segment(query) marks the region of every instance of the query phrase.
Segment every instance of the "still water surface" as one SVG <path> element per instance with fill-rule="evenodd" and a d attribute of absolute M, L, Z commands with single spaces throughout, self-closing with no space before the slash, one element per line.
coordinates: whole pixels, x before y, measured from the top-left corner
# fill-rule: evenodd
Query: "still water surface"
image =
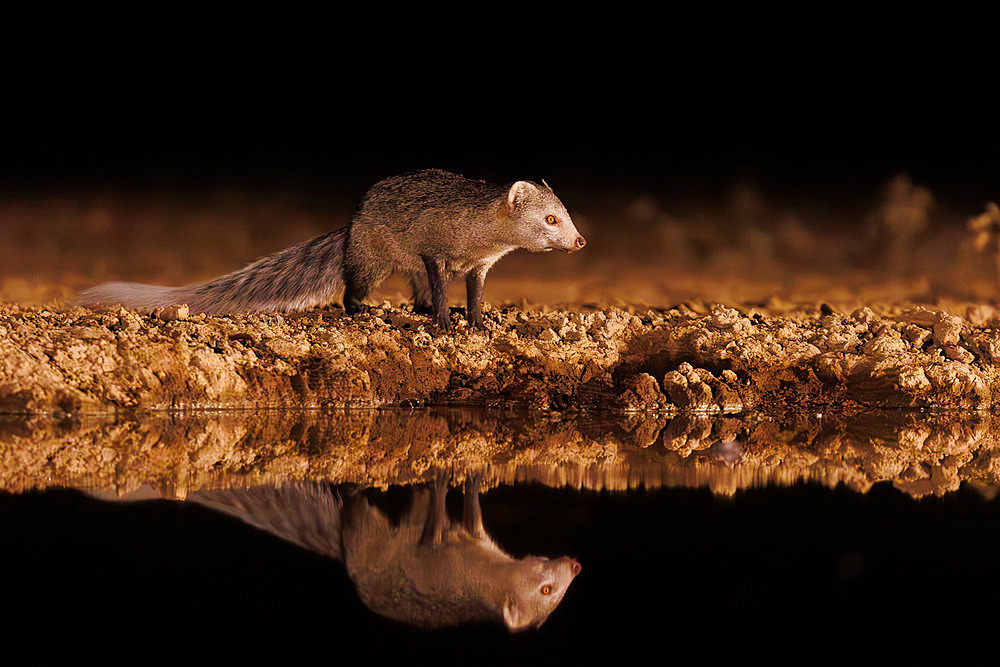
<path fill-rule="evenodd" d="M 996 621 L 1000 503 L 980 485 L 918 498 L 880 480 L 861 493 L 841 485 L 799 481 L 783 487 L 769 482 L 717 492 L 703 474 L 693 488 L 675 482 L 652 488 L 591 488 L 525 481 L 485 479 L 477 508 L 473 486 L 484 469 L 455 466 L 446 472 L 427 468 L 424 484 L 372 488 L 329 481 L 289 484 L 279 477 L 226 490 L 190 489 L 181 494 L 141 484 L 123 499 L 110 490 L 61 488 L 0 494 L 0 528 L 6 607 L 15 612 L 6 637 L 59 650 L 190 651 L 200 640 L 235 658 L 277 648 L 301 657 L 355 651 L 457 650 L 472 657 L 585 657 L 597 651 L 694 651 L 704 657 L 812 653 L 848 655 L 874 647 L 905 653 L 948 636 L 970 637 Z M 562 601 L 542 611 L 544 624 L 524 608 L 506 611 L 496 571 L 499 564 L 545 564 L 550 570 L 518 584 Z M 748 462 L 739 437 L 705 445 L 705 459 L 731 481 Z M 459 578 L 467 582 L 460 603 L 448 602 L 448 586 Z M 458 621 L 463 612 L 475 623 L 434 630 L 419 628 Z M 495 601 L 484 605 L 467 600 L 469 588 Z M 449 543 L 462 545 L 436 560 L 426 554 L 442 552 Z M 513 634 L 505 625 L 530 625 Z"/>

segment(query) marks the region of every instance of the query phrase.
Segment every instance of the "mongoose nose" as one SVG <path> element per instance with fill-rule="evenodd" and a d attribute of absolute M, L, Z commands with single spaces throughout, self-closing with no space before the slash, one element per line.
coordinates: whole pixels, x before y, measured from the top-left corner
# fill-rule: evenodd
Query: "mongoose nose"
<path fill-rule="evenodd" d="M 575 242 L 577 249 L 583 248 L 586 244 L 586 241 L 584 237 L 580 236 L 578 236 Z"/>

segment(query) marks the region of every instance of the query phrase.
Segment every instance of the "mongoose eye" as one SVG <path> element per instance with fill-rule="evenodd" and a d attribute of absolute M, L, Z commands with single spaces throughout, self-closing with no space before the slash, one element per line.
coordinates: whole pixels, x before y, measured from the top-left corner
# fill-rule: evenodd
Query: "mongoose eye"
<path fill-rule="evenodd" d="M 551 594 L 552 590 L 552 586 L 550 585 L 545 585 L 541 587 L 541 592 L 543 595 L 547 595 Z M 550 219 L 553 216 L 549 216 Z"/>
<path fill-rule="evenodd" d="M 545 219 L 548 224 L 553 225 L 557 224 L 558 221 L 554 215 L 547 215 Z"/>

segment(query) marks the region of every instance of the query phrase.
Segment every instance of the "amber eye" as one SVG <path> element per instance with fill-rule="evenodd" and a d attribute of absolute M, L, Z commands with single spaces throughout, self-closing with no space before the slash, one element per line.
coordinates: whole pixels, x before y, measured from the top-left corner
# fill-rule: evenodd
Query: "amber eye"
<path fill-rule="evenodd" d="M 552 591 L 552 586 L 550 585 L 544 585 L 541 589 L 541 593 L 544 595 L 549 595 Z M 550 219 L 553 216 L 549 216 Z"/>
<path fill-rule="evenodd" d="M 557 224 L 558 221 L 554 215 L 548 215 L 545 219 L 548 224 L 553 225 Z"/>

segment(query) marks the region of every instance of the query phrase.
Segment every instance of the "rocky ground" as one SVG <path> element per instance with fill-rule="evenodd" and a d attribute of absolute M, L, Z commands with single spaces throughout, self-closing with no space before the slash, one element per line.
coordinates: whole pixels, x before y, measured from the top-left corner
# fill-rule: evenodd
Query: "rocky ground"
<path fill-rule="evenodd" d="M 865 306 L 847 314 L 823 305 L 818 311 L 774 316 L 754 307 L 734 308 L 719 304 L 632 312 L 615 307 L 587 312 L 485 309 L 488 335 L 466 332 L 461 314 L 454 313 L 455 334 L 441 334 L 422 316 L 384 304 L 357 318 L 346 317 L 338 307 L 288 315 L 188 316 L 182 307 L 146 316 L 122 309 L 98 312 L 75 308 L 0 306 L 0 412 L 64 416 L 174 409 L 358 407 L 452 405 L 522 407 L 549 411 L 598 410 L 673 414 L 677 412 L 726 413 L 869 408 L 992 409 L 1000 387 L 1000 314 L 990 306 L 970 307 L 963 317 L 943 309 L 901 306 L 879 314 Z"/>

